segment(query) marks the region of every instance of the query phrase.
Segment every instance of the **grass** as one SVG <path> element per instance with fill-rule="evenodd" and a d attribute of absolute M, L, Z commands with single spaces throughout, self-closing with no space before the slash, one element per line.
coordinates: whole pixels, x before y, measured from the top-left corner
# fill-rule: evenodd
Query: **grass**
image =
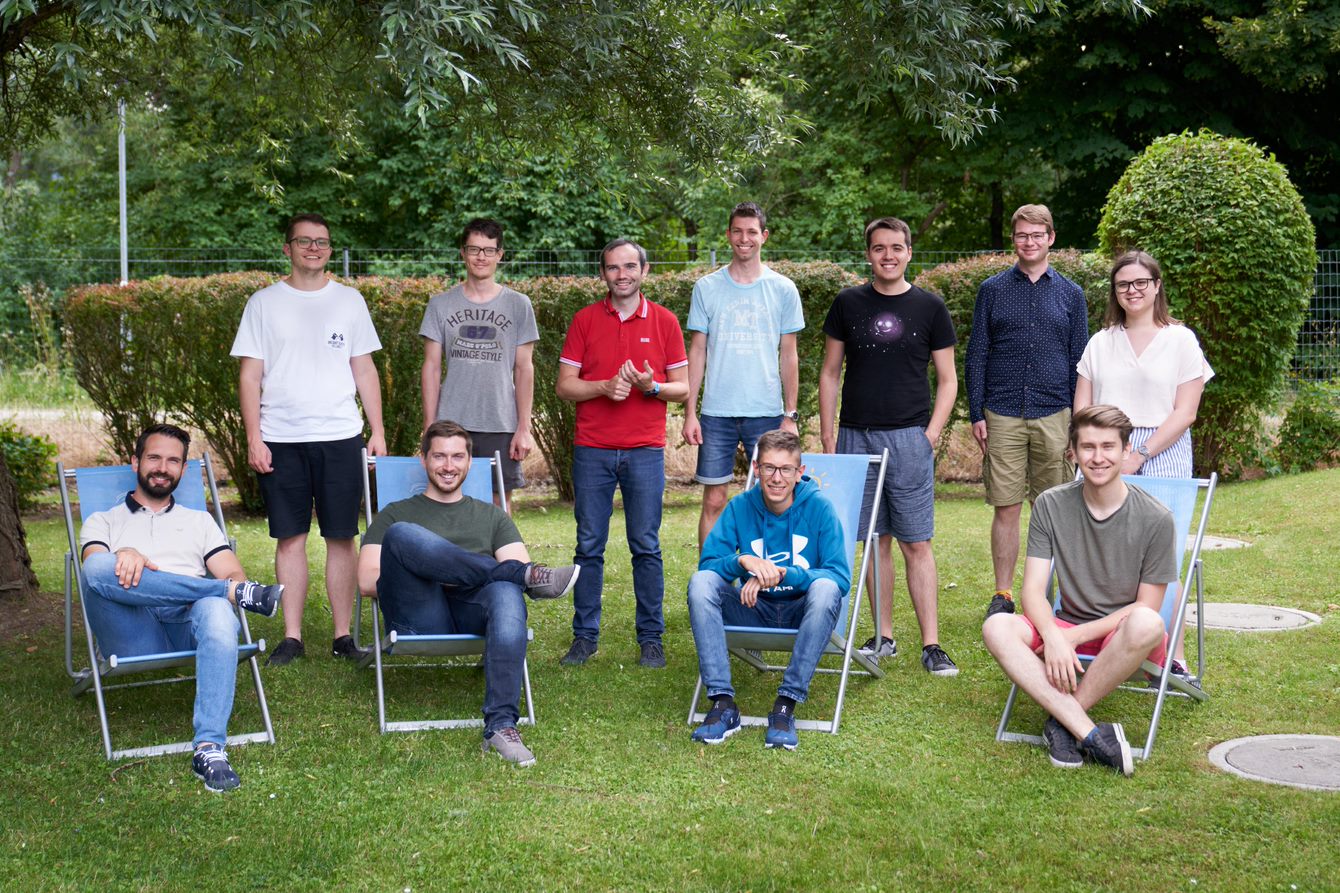
<path fill-rule="evenodd" d="M 0 360 L 0 407 L 11 409 L 67 410 L 73 409 L 90 410 L 95 408 L 91 400 L 75 379 L 73 370 L 66 364 L 54 370 L 38 363 L 26 364 Z"/>
<path fill-rule="evenodd" d="M 894 631 L 903 647 L 884 680 L 854 680 L 838 737 L 804 732 L 796 753 L 764 751 L 761 730 L 747 730 L 715 749 L 691 744 L 684 718 L 697 670 L 682 590 L 695 561 L 696 493 L 670 493 L 662 537 L 666 563 L 667 671 L 638 669 L 626 544 L 617 517 L 610 536 L 602 650 L 584 669 L 556 664 L 571 639 L 567 604 L 533 603 L 531 662 L 539 725 L 522 731 L 540 762 L 520 771 L 481 756 L 475 731 L 378 736 L 371 676 L 310 649 L 308 659 L 264 674 L 279 743 L 233 749 L 243 788 L 225 797 L 206 794 L 179 756 L 115 766 L 102 760 L 93 704 L 67 697 L 57 628 L 8 642 L 0 657 L 0 889 L 363 889 L 880 890 L 1336 890 L 1340 796 L 1248 782 L 1212 769 L 1206 753 L 1217 742 L 1251 733 L 1335 733 L 1340 724 L 1333 530 L 1340 529 L 1340 470 L 1221 487 L 1211 531 L 1252 541 L 1252 548 L 1206 556 L 1208 595 L 1212 600 L 1273 603 L 1321 613 L 1326 622 L 1301 632 L 1251 635 L 1209 632 L 1208 704 L 1170 703 L 1154 757 L 1127 780 L 1095 768 L 1055 771 L 1041 750 L 992 740 L 1007 686 L 980 642 L 979 627 L 990 581 L 987 510 L 972 487 L 944 488 L 937 509 L 943 639 L 963 671 L 957 679 L 933 679 L 920 669 L 906 594 L 897 596 Z M 190 685 L 113 694 L 113 725 L 126 745 L 189 733 Z M 482 687 L 477 671 L 394 673 L 392 708 L 401 718 L 478 710 Z M 518 523 L 538 558 L 558 563 L 570 557 L 574 526 L 567 506 L 528 495 L 519 502 Z M 29 521 L 29 543 L 44 590 L 59 591 L 65 537 L 58 521 Z M 245 566 L 265 577 L 273 560 L 261 521 L 236 524 Z M 767 709 L 777 680 L 735 667 L 740 702 L 749 710 Z M 1144 733 L 1150 700 L 1118 693 L 1098 711 Z M 321 596 L 308 603 L 309 643 L 328 641 L 330 616 Z M 234 730 L 257 723 L 249 684 L 240 683 Z M 820 678 L 802 716 L 831 708 L 835 683 Z M 277 618 L 253 624 L 272 644 L 282 636 Z M 1027 705 L 1019 718 L 1040 725 L 1037 708 Z"/>

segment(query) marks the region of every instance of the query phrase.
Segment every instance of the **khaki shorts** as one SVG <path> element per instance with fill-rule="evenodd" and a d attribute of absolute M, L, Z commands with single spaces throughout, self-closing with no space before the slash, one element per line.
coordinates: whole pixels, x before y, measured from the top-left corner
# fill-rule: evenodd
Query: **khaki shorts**
<path fill-rule="evenodd" d="M 1071 410 L 1065 409 L 1052 415 L 1036 419 L 1001 416 L 986 409 L 985 414 L 988 432 L 987 449 L 982 469 L 987 505 L 1008 506 L 1022 503 L 1026 497 L 1031 503 L 1042 491 L 1074 479 L 1075 467 L 1066 457 Z"/>

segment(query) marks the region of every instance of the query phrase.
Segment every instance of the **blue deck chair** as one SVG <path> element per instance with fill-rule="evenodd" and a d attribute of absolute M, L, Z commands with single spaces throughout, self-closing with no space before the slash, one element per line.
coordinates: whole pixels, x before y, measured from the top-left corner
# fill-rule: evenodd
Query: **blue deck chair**
<path fill-rule="evenodd" d="M 75 681 L 70 694 L 77 696 L 91 689 L 95 695 L 106 758 L 112 760 L 188 752 L 194 748 L 190 741 L 118 750 L 113 749 L 104 696 L 108 690 L 195 680 L 193 674 L 109 684 L 105 681 L 124 676 L 171 668 L 195 666 L 195 650 L 131 656 L 100 653 L 92 626 L 84 622 L 89 666 L 79 669 L 75 668 L 73 637 L 74 594 L 83 592 L 82 565 L 70 487 L 73 483 L 78 497 L 80 523 L 86 516 L 112 508 L 136 487 L 136 477 L 130 465 L 71 469 L 57 462 L 57 471 L 69 547 L 65 560 L 64 592 L 65 606 L 65 661 L 67 674 Z M 202 460 L 188 460 L 174 496 L 179 505 L 210 512 L 222 531 L 227 533 L 210 455 L 205 454 Z M 264 639 L 253 641 L 245 612 L 237 610 L 241 625 L 241 639 L 237 650 L 238 662 L 248 661 L 263 721 L 264 731 L 228 736 L 227 744 L 274 743 L 275 739 L 257 658 L 266 648 Z"/>
<path fill-rule="evenodd" d="M 360 667 L 374 666 L 375 671 L 379 729 L 381 733 L 483 727 L 483 717 L 451 719 L 388 722 L 386 718 L 384 670 L 390 667 L 409 668 L 478 666 L 476 659 L 468 663 L 422 663 L 389 664 L 387 659 L 400 656 L 459 657 L 478 658 L 484 654 L 485 640 L 483 636 L 467 634 L 440 634 L 406 635 L 393 630 L 382 633 L 378 607 L 374 604 L 371 612 L 374 644 L 359 662 Z M 376 494 L 375 501 L 376 511 L 381 511 L 388 504 L 424 492 L 427 485 L 426 473 L 419 457 L 368 457 L 364 452 L 364 497 L 366 522 L 372 524 L 374 504 L 369 467 L 375 472 Z M 489 459 L 474 458 L 462 489 L 465 495 L 490 503 L 495 492 L 500 495 L 503 509 L 507 509 L 500 452 Z M 520 724 L 535 724 L 535 717 L 528 662 L 523 660 L 523 691 L 527 713 L 518 720 Z M 355 616 L 361 620 L 362 597 L 360 592 Z M 533 641 L 533 630 L 527 628 L 527 641 Z"/>
<path fill-rule="evenodd" d="M 1163 668 L 1145 659 L 1121 689 L 1155 695 L 1155 702 L 1145 744 L 1141 747 L 1132 747 L 1132 756 L 1143 761 L 1149 759 L 1152 754 L 1163 708 L 1168 695 L 1203 703 L 1209 696 L 1202 686 L 1205 673 L 1203 570 L 1201 552 L 1217 482 L 1217 473 L 1205 479 L 1179 479 L 1124 475 L 1123 480 L 1130 486 L 1139 487 L 1162 502 L 1174 515 L 1177 549 L 1178 582 L 1168 584 L 1160 611 L 1168 636 L 1167 659 Z M 1192 590 L 1195 594 L 1198 611 L 1196 656 L 1198 687 L 1171 674 L 1172 656 L 1183 633 L 1183 619 Z M 996 733 L 996 740 L 1045 745 L 1041 736 L 1008 731 L 1008 727 L 1019 691 L 1017 685 L 1012 685 Z M 1054 587 L 1053 610 L 1060 609 L 1059 587 Z M 1081 655 L 1080 660 L 1087 665 L 1093 658 Z M 1197 503 L 1202 490 L 1204 495 L 1197 513 Z"/>
<path fill-rule="evenodd" d="M 846 550 L 853 571 L 854 599 L 849 592 L 844 596 L 838 618 L 823 655 L 839 656 L 841 665 L 834 667 L 818 667 L 815 674 L 837 674 L 840 679 L 833 717 L 829 720 L 795 720 L 798 729 L 837 734 L 852 664 L 858 664 L 856 672 L 878 678 L 885 675 L 876 660 L 861 654 L 853 645 L 868 569 L 871 565 L 875 547 L 874 521 L 878 514 L 880 496 L 888 462 L 886 450 L 876 455 L 802 454 L 807 475 L 819 484 L 822 493 L 836 509 L 842 524 Z M 728 652 L 760 671 L 784 671 L 786 666 L 767 663 L 762 656 L 763 651 L 791 652 L 798 630 L 766 627 L 727 626 L 725 628 Z M 860 513 L 867 475 L 876 477 L 875 501 L 866 530 L 860 531 Z M 704 721 L 707 713 L 697 710 L 704 683 L 699 675 L 689 710 L 688 723 L 692 725 Z M 741 716 L 741 725 L 766 726 L 767 716 Z M 858 574 L 855 559 L 857 541 L 865 543 Z M 752 468 L 745 488 L 756 485 Z M 874 596 L 878 610 L 879 585 L 877 576 Z M 875 574 L 879 563 L 874 562 Z"/>

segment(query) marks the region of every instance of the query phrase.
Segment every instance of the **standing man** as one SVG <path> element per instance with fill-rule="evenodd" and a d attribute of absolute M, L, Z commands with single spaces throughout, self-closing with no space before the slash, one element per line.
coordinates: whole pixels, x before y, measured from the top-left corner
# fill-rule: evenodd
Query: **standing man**
<path fill-rule="evenodd" d="M 1049 714 L 1043 732 L 1053 766 L 1076 769 L 1087 758 L 1130 776 L 1133 771 L 1132 754 L 1121 724 L 1094 723 L 1087 712 L 1135 671 L 1146 658 L 1161 666 L 1166 659 L 1166 631 L 1159 611 L 1169 582 L 1176 580 L 1176 533 L 1172 514 L 1155 498 L 1122 482 L 1121 467 L 1130 454 L 1130 419 L 1114 406 L 1097 404 L 1074 413 L 1067 438 L 1084 477 L 1040 493 L 1031 515 L 1022 589 L 1022 618 L 1003 611 L 985 618 L 983 641 L 1009 678 L 1032 697 Z M 1054 615 L 1046 590 L 1054 565 L 1060 589 L 1060 609 Z M 1086 671 L 1076 654 L 1094 657 Z"/>
<path fill-rule="evenodd" d="M 503 257 L 503 228 L 497 221 L 479 218 L 466 223 L 459 250 L 466 269 L 466 281 L 430 299 L 420 330 L 425 350 L 421 373 L 424 429 L 438 419 L 452 419 L 469 430 L 476 457 L 502 456 L 504 484 L 508 492 L 525 485 L 520 463 L 534 447 L 531 431 L 534 375 L 533 350 L 539 335 L 529 298 L 495 281 L 494 276 Z"/>
<path fill-rule="evenodd" d="M 763 210 L 751 201 L 735 206 L 728 221 L 728 240 L 733 254 L 729 265 L 699 279 L 693 289 L 687 328 L 691 331 L 688 374 L 689 397 L 686 403 L 683 436 L 685 443 L 699 445 L 695 480 L 705 485 L 697 535 L 700 549 L 726 505 L 728 485 L 733 477 L 737 443 L 751 459 L 759 435 L 777 428 L 797 434 L 798 366 L 796 334 L 805 327 L 799 295 L 793 282 L 761 263 L 761 250 L 769 235 Z M 707 371 L 701 418 L 694 408 Z"/>
<path fill-rule="evenodd" d="M 639 289 L 649 270 L 645 249 L 628 239 L 615 239 L 601 252 L 601 273 L 609 292 L 606 298 L 575 313 L 561 353 L 556 389 L 558 397 L 576 403 L 576 428 L 573 467 L 577 537 L 575 562 L 582 570 L 574 591 L 573 643 L 560 663 L 580 666 L 596 653 L 600 626 L 604 557 L 616 484 L 622 494 L 636 605 L 636 632 L 642 667 L 664 668 L 663 567 L 659 543 L 662 508 L 667 402 L 683 402 L 688 394 L 686 353 L 680 323 L 671 311 L 646 299 Z"/>
<path fill-rule="evenodd" d="M 350 634 L 356 582 L 358 516 L 361 497 L 363 422 L 354 394 L 360 399 L 372 433 L 366 445 L 371 455 L 386 454 L 379 378 L 370 353 L 381 348 L 364 300 L 358 291 L 333 281 L 324 271 L 332 253 L 329 226 L 319 214 L 302 214 L 289 220 L 283 249 L 291 264 L 290 275 L 250 296 L 230 353 L 241 360 L 239 394 L 251 467 L 257 472 L 267 511 L 270 536 L 276 539 L 276 577 L 284 585 L 283 608 L 285 637 L 266 662 L 280 667 L 305 654 L 301 628 L 309 577 L 306 544 L 314 506 L 326 548 L 325 581 L 333 619 L 333 656 L 355 659 L 359 653 Z"/>
<path fill-rule="evenodd" d="M 872 282 L 840 291 L 824 321 L 825 349 L 819 393 L 823 451 L 850 454 L 876 454 L 887 448 L 890 460 L 875 526 L 879 539 L 877 557 L 882 585 L 875 634 L 860 650 L 876 658 L 896 655 L 896 644 L 892 638 L 893 538 L 897 538 L 904 560 L 907 586 L 918 621 L 923 645 L 921 661 L 927 671 L 938 676 L 956 676 L 959 670 L 939 644 L 937 570 L 931 542 L 934 531 L 934 447 L 950 415 L 957 389 L 954 355 L 955 332 L 944 300 L 909 283 L 904 276 L 912 255 L 910 229 L 904 221 L 889 216 L 871 221 L 864 229 Z M 863 502 L 861 530 L 869 523 L 876 483 L 871 475 Z M 843 384 L 841 427 L 834 432 L 839 381 Z M 933 410 L 926 369 L 934 363 L 936 387 Z"/>
<path fill-rule="evenodd" d="M 1055 237 L 1051 213 L 1045 205 L 1022 205 L 1011 218 L 1017 265 L 986 280 L 979 288 L 964 364 L 972 432 L 983 453 L 983 479 L 987 503 L 995 507 L 990 535 L 995 587 L 986 615 L 1015 612 L 1012 591 L 1020 541 L 1020 519 L 1023 499 L 1033 502 L 1042 491 L 1073 479 L 1075 469 L 1066 456 L 1066 441 L 1077 376 L 1076 368 L 1088 340 L 1088 318 L 1083 289 L 1048 265 L 1048 254 Z"/>
<path fill-rule="evenodd" d="M 123 657 L 193 649 L 197 652 L 192 770 L 211 792 L 225 792 L 241 785 L 226 756 L 227 726 L 235 696 L 239 622 L 232 605 L 268 617 L 277 611 L 283 587 L 249 582 L 224 533 L 209 513 L 177 505 L 173 496 L 184 472 L 189 446 L 189 434 L 176 426 L 162 424 L 149 427 L 138 437 L 131 462 L 138 483 L 122 502 L 107 511 L 90 514 L 80 530 L 80 544 L 84 586 L 82 607 L 104 653 Z"/>

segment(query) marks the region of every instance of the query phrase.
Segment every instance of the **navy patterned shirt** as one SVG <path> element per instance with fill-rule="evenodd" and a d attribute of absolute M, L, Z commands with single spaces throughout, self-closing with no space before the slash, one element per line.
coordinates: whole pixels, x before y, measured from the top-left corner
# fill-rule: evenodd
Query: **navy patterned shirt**
<path fill-rule="evenodd" d="M 1076 367 L 1089 338 L 1087 309 L 1082 288 L 1050 267 L 1034 282 L 1016 265 L 986 280 L 979 288 L 965 358 L 965 374 L 971 422 L 983 421 L 985 408 L 1001 416 L 1032 419 L 1050 415 L 1072 406 L 1077 374 Z"/>

